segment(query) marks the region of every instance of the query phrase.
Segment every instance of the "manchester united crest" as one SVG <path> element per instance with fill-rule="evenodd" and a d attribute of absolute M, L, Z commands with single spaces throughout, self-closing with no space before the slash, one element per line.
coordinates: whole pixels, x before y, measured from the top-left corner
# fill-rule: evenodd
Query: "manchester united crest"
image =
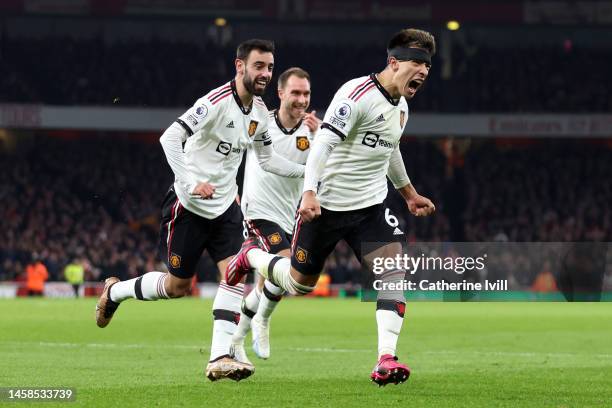
<path fill-rule="evenodd" d="M 255 133 L 258 126 L 258 122 L 253 120 L 251 120 L 251 121 L 248 128 L 248 133 L 249 137 L 253 137 Z"/>
<path fill-rule="evenodd" d="M 278 232 L 276 232 L 272 234 L 267 236 L 269 242 L 273 245 L 277 245 L 283 240 Z"/>
<path fill-rule="evenodd" d="M 296 260 L 300 263 L 306 263 L 307 255 L 307 251 L 300 247 L 298 247 L 295 253 L 295 256 Z"/>
<path fill-rule="evenodd" d="M 404 111 L 400 111 L 400 125 L 403 130 L 405 123 L 405 113 Z"/>
<path fill-rule="evenodd" d="M 309 146 L 309 141 L 307 137 L 305 136 L 299 136 L 297 137 L 296 138 L 296 146 L 300 151 L 304 151 L 308 149 L 310 145 Z"/>
<path fill-rule="evenodd" d="M 180 256 L 173 253 L 172 253 L 169 259 L 169 263 L 172 268 L 179 268 L 181 265 L 181 258 Z"/>

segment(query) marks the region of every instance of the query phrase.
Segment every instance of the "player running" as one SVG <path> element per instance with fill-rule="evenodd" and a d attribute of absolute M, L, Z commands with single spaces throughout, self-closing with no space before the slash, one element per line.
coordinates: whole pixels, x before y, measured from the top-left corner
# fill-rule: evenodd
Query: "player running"
<path fill-rule="evenodd" d="M 239 282 L 251 268 L 291 294 L 304 295 L 313 290 L 325 261 L 339 240 L 345 239 L 357 257 L 371 271 L 373 257 L 393 257 L 401 254 L 405 236 L 398 226 L 397 219 L 386 206 L 387 176 L 403 197 L 410 212 L 417 216 L 427 216 L 435 211 L 434 203 L 416 192 L 406 172 L 399 148 L 399 144 L 408 115 L 407 100 L 412 99 L 427 78 L 435 50 L 435 39 L 430 33 L 415 29 L 405 29 L 394 35 L 388 45 L 387 65 L 382 72 L 351 80 L 339 89 L 329 107 L 307 160 L 303 194 L 295 227 L 290 258 L 271 255 L 258 248 L 254 240 L 246 240 L 235 260 L 230 263 L 225 275 L 229 285 Z M 404 316 L 405 298 L 402 290 L 378 291 L 376 314 L 378 329 L 378 362 L 371 374 L 371 379 L 380 385 L 405 382 L 410 374 L 409 367 L 396 361 L 396 347 Z M 404 278 L 406 271 L 392 268 L 377 276 L 384 283 L 396 283 Z"/>
<path fill-rule="evenodd" d="M 290 253 L 291 236 L 295 220 L 295 214 L 303 187 L 303 179 L 282 177 L 262 170 L 252 149 L 248 149 L 241 205 L 249 235 L 258 239 L 260 246 L 269 253 L 287 257 Z M 305 165 L 314 135 L 319 126 L 319 121 L 314 112 L 306 113 L 310 102 L 310 75 L 301 68 L 294 67 L 287 70 L 279 76 L 278 83 L 279 109 L 270 112 L 268 126 L 275 151 L 287 159 Z M 235 354 L 240 361 L 249 361 L 244 350 L 244 340 L 252 326 L 253 332 L 253 348 L 258 357 L 265 359 L 270 356 L 269 335 L 269 318 L 285 291 L 268 280 L 258 279 L 257 285 L 244 300 L 238 328 L 232 340 Z"/>
<path fill-rule="evenodd" d="M 235 61 L 236 73 L 235 79 L 211 91 L 201 98 L 163 133 L 160 140 L 168 162 L 176 177 L 163 202 L 160 236 L 160 252 L 169 269 L 167 273 L 153 271 L 131 280 L 121 282 L 115 277 L 106 280 L 103 292 L 96 307 L 96 322 L 99 327 L 107 326 L 120 303 L 126 299 L 152 300 L 182 297 L 190 292 L 195 269 L 202 253 L 206 248 L 221 272 L 225 270 L 228 262 L 238 251 L 242 242 L 242 213 L 235 199 L 237 195 L 236 175 L 246 147 L 251 146 L 262 169 L 287 177 L 303 177 L 304 166 L 285 159 L 275 153 L 267 129 L 268 111 L 261 97 L 271 79 L 274 62 L 274 43 L 255 39 L 239 44 Z M 210 361 L 205 374 L 211 380 L 230 378 L 237 381 L 251 375 L 254 370 L 253 365 L 234 359 L 230 352 L 231 338 L 237 326 L 244 289 L 242 283 L 231 287 L 222 280 L 213 304 L 214 321 Z"/>

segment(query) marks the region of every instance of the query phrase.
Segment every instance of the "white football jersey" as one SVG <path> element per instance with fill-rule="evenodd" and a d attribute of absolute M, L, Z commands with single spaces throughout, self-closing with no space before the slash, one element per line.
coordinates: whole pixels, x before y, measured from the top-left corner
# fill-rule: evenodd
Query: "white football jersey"
<path fill-rule="evenodd" d="M 291 235 L 295 220 L 295 215 L 303 187 L 303 178 L 291 178 L 279 176 L 264 170 L 260 167 L 253 148 L 248 148 L 247 155 L 241 205 L 245 218 L 253 220 L 262 219 L 276 223 L 285 231 Z M 292 129 L 285 129 L 279 120 L 277 110 L 269 113 L 268 134 L 272 141 L 274 150 L 280 155 L 287 159 L 300 164 L 305 164 L 310 150 L 310 145 L 314 137 L 307 126 L 302 122 Z"/>
<path fill-rule="evenodd" d="M 261 98 L 255 96 L 250 110 L 243 106 L 237 93 L 234 80 L 232 80 L 197 100 L 193 106 L 176 120 L 186 130 L 189 135 L 184 145 L 185 160 L 192 180 L 209 183 L 216 188 L 212 198 L 206 200 L 191 196 L 189 180 L 180 180 L 176 176 L 174 186 L 178 199 L 186 209 L 207 219 L 213 219 L 224 213 L 235 199 L 238 191 L 236 176 L 246 147 L 252 143 L 263 143 L 267 145 L 271 143 L 267 133 L 268 110 Z"/>
<path fill-rule="evenodd" d="M 399 144 L 408 115 L 408 106 L 404 96 L 395 101 L 378 81 L 373 73 L 372 75 L 351 80 L 343 85 L 336 93 L 326 113 L 321 127 L 330 130 L 339 136 L 342 140 L 331 153 L 327 161 L 319 184 L 318 195 L 322 207 L 335 211 L 346 211 L 364 208 L 383 202 L 387 195 L 387 172 L 391 153 Z"/>

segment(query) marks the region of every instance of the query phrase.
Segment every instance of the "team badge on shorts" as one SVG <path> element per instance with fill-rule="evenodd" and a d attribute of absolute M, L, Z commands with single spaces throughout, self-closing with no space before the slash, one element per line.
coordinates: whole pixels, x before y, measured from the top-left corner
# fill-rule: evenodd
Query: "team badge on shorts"
<path fill-rule="evenodd" d="M 169 259 L 169 263 L 172 268 L 179 268 L 181 265 L 181 258 L 180 256 L 173 253 L 172 253 Z"/>
<path fill-rule="evenodd" d="M 308 138 L 305 136 L 300 136 L 296 137 L 296 146 L 300 151 L 304 151 L 308 149 L 310 145 L 309 142 Z"/>
<path fill-rule="evenodd" d="M 273 245 L 278 245 L 281 241 L 282 243 L 282 239 L 279 233 L 277 232 L 267 236 L 268 241 Z"/>
<path fill-rule="evenodd" d="M 400 125 L 402 129 L 404 128 L 405 120 L 405 113 L 404 111 L 400 111 Z"/>
<path fill-rule="evenodd" d="M 295 256 L 296 260 L 300 263 L 306 263 L 308 252 L 302 248 L 298 246 L 297 251 L 296 249 Z"/>
<path fill-rule="evenodd" d="M 251 120 L 251 121 L 248 128 L 248 133 L 249 137 L 252 137 L 255 133 L 258 126 L 258 122 L 253 120 Z"/>

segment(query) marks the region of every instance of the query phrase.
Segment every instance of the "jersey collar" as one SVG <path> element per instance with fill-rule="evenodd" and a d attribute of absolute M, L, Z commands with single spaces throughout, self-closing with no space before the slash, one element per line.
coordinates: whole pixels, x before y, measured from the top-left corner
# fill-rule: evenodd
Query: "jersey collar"
<path fill-rule="evenodd" d="M 237 103 L 243 114 L 247 115 L 251 112 L 252 108 L 252 104 L 251 102 L 251 106 L 247 108 L 243 105 L 241 100 L 238 94 L 236 87 L 235 79 L 232 79 L 230 83 L 233 96 L 236 103 Z"/>
<path fill-rule="evenodd" d="M 278 110 L 274 110 L 274 115 L 275 121 L 278 127 L 283 133 L 287 135 L 291 135 L 297 131 L 300 127 L 302 124 L 303 120 L 300 120 L 296 126 L 291 129 L 286 129 L 281 122 L 279 117 L 278 114 Z"/>
<path fill-rule="evenodd" d="M 381 85 L 376 76 L 373 72 L 370 76 L 370 78 L 374 83 L 378 89 L 388 101 L 390 103 L 396 107 L 399 103 L 399 99 L 397 100 L 393 99 L 392 97 L 382 85 Z"/>

